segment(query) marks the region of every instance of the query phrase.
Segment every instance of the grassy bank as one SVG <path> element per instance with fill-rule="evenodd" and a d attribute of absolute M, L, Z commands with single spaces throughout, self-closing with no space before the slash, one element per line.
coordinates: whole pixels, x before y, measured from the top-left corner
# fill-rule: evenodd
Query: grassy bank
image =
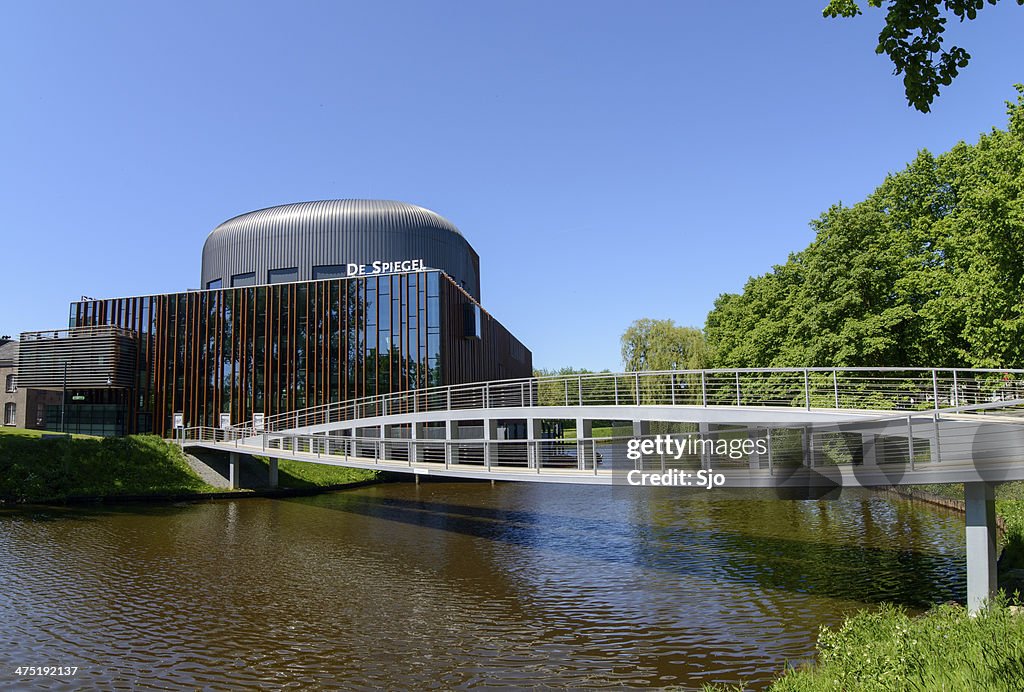
<path fill-rule="evenodd" d="M 963 607 L 952 605 L 938 606 L 925 615 L 913 617 L 895 606 L 884 606 L 873 612 L 862 612 L 848 619 L 838 629 L 823 628 L 818 643 L 817 663 L 812 666 L 785 674 L 769 688 L 774 692 L 812 692 L 840 690 L 884 691 L 897 690 L 946 690 L 999 691 L 1024 689 L 1024 616 L 1016 614 L 1001 600 L 976 616 L 969 616 Z"/>
<path fill-rule="evenodd" d="M 30 503 L 83 498 L 111 498 L 135 496 L 166 496 L 197 495 L 226 492 L 204 482 L 190 467 L 178 447 L 155 436 L 140 435 L 117 438 L 102 438 L 78 435 L 56 439 L 45 439 L 40 431 L 0 428 L 0 502 Z M 279 488 L 302 490 L 326 489 L 376 480 L 382 475 L 375 471 L 282 460 L 279 464 Z M 266 465 L 267 459 L 257 459 Z"/>
<path fill-rule="evenodd" d="M 279 488 L 300 489 L 326 488 L 358 483 L 362 483 L 381 479 L 382 473 L 377 471 L 303 462 L 281 459 L 278 463 Z M 261 457 L 254 457 L 258 461 L 267 466 L 268 459 Z"/>
<path fill-rule="evenodd" d="M 35 431 L 4 429 L 0 437 L 0 500 L 8 502 L 36 502 L 81 497 L 111 497 L 133 495 L 168 495 L 217 491 L 199 479 L 187 464 L 178 448 L 156 436 L 131 436 L 120 438 L 95 438 L 84 436 L 45 440 Z"/>

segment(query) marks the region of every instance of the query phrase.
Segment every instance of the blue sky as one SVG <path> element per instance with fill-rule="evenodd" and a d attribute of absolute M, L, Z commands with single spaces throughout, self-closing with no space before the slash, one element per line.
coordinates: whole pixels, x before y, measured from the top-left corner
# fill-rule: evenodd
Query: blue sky
<path fill-rule="evenodd" d="M 386 198 L 420 204 L 454 221 L 481 256 L 483 304 L 532 349 L 537 367 L 620 368 L 619 335 L 638 317 L 666 318 L 699 327 L 719 293 L 740 291 L 747 277 L 763 273 L 813 239 L 807 223 L 833 203 L 858 201 L 923 148 L 939 152 L 1005 123 L 1005 101 L 1014 98 L 1013 82 L 1024 82 L 1024 10 L 1008 0 L 946 33 L 970 51 L 973 62 L 925 115 L 908 108 L 887 59 L 873 52 L 883 13 L 873 9 L 855 20 L 823 20 L 823 0 L 717 2 L 301 2 L 57 3 L 25 0 L 0 4 L 0 204 L 2 210 L 0 334 L 65 326 L 70 300 L 177 291 L 198 286 L 202 243 L 213 226 L 239 213 L 281 203 L 328 198 Z"/>

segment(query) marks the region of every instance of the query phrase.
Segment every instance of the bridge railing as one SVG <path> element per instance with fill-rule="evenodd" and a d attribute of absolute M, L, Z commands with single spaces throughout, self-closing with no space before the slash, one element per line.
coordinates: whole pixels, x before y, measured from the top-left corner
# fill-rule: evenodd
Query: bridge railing
<path fill-rule="evenodd" d="M 880 483 L 876 469 L 885 468 L 887 483 L 906 471 L 933 464 L 979 467 L 999 463 L 1024 463 L 1024 398 L 932 410 L 906 410 L 835 423 L 718 426 L 702 430 L 694 423 L 664 423 L 665 429 L 643 435 L 627 435 L 613 429 L 613 435 L 572 439 L 454 439 L 398 437 L 384 438 L 322 433 L 264 432 L 255 437 L 241 431 L 198 426 L 181 431 L 181 442 L 213 443 L 253 454 L 283 452 L 309 456 L 323 462 L 342 463 L 353 460 L 393 469 L 398 465 L 471 469 L 606 473 L 636 469 L 643 471 L 674 469 L 755 470 L 784 475 L 801 467 L 849 466 L 873 472 L 871 483 Z M 627 452 L 633 444 L 661 438 L 689 444 L 677 452 L 665 451 L 634 457 Z"/>
<path fill-rule="evenodd" d="M 900 368 L 775 368 L 621 373 L 597 373 L 520 379 L 444 386 L 386 394 L 339 402 L 267 417 L 263 427 L 270 432 L 398 414 L 428 412 L 552 406 L 757 406 L 798 407 L 808 409 L 931 410 L 1024 397 L 1024 370 Z M 254 433 L 250 422 L 241 429 Z"/>

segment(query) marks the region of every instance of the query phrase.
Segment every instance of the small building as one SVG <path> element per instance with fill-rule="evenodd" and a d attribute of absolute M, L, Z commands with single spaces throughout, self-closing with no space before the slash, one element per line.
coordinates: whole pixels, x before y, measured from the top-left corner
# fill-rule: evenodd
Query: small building
<path fill-rule="evenodd" d="M 23 387 L 19 382 L 19 342 L 6 336 L 0 338 L 0 411 L 2 415 L 0 422 L 3 426 L 33 429 L 45 429 L 48 407 L 60 407 L 60 394 L 56 392 Z"/>

